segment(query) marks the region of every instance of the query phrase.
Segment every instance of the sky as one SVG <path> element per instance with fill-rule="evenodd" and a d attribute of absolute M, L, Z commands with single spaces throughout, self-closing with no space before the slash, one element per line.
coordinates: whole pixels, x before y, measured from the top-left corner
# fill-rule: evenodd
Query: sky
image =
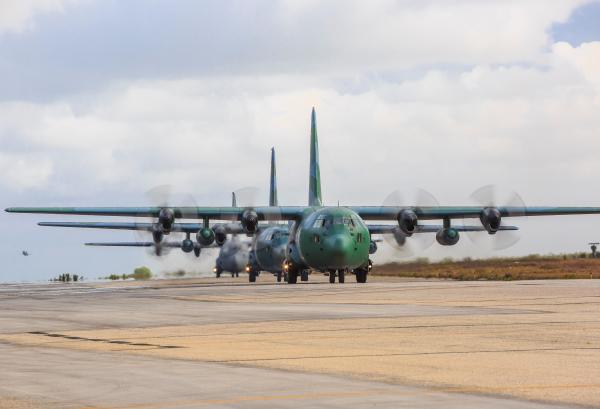
<path fill-rule="evenodd" d="M 307 202 L 310 110 L 317 109 L 324 202 L 330 205 L 381 205 L 397 189 L 408 201 L 416 188 L 426 189 L 439 204 L 473 204 L 469 195 L 484 185 L 496 184 L 505 192 L 516 192 L 526 205 L 565 205 L 600 206 L 599 178 L 600 170 L 600 2 L 582 0 L 451 0 L 353 0 L 205 0 L 130 0 L 2 0 L 0 10 L 0 206 L 113 205 L 153 205 L 147 192 L 165 183 L 173 186 L 173 204 L 229 205 L 230 191 L 256 185 L 267 203 L 270 147 L 277 149 L 280 204 L 301 206 Z M 70 271 L 91 278 L 130 271 L 143 263 L 156 271 L 176 270 L 209 271 L 215 256 L 206 254 L 199 260 L 177 251 L 159 259 L 140 249 L 84 248 L 84 241 L 141 239 L 135 233 L 43 228 L 35 224 L 44 220 L 92 220 L 84 217 L 17 215 L 1 212 L 0 281 L 39 281 Z M 519 243 L 503 251 L 491 251 L 463 237 L 458 245 L 447 249 L 435 244 L 418 254 L 432 259 L 586 251 L 588 241 L 600 241 L 600 217 L 581 216 L 526 219 L 517 223 L 521 228 Z M 401 256 L 383 244 L 374 261 L 398 260 Z"/>

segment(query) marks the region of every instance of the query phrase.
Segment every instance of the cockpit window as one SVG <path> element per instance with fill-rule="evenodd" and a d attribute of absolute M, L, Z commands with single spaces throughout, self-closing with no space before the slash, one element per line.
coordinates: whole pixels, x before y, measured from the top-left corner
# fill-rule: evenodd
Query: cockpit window
<path fill-rule="evenodd" d="M 323 216 L 319 216 L 315 221 L 313 225 L 313 228 L 321 228 L 325 226 L 325 222 L 326 218 Z"/>
<path fill-rule="evenodd" d="M 337 225 L 354 226 L 354 222 L 352 219 L 352 218 L 346 216 L 344 217 L 335 217 L 334 220 L 334 224 Z"/>

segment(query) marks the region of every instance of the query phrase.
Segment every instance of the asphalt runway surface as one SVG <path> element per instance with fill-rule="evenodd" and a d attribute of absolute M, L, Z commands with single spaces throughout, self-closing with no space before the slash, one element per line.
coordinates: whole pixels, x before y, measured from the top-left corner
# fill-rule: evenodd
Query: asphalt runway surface
<path fill-rule="evenodd" d="M 0 408 L 297 408 L 435 408 L 531 408 L 600 407 L 600 280 L 584 280 L 504 282 L 471 282 L 376 279 L 366 285 L 326 283 L 324 277 L 312 275 L 310 282 L 292 286 L 274 283 L 273 277 L 261 277 L 256 284 L 245 283 L 246 278 L 164 280 L 133 282 L 61 284 L 15 284 L 0 285 Z"/>

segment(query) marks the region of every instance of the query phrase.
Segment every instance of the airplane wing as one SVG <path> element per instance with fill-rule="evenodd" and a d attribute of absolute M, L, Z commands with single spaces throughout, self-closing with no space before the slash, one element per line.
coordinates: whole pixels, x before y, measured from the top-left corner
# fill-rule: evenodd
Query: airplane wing
<path fill-rule="evenodd" d="M 393 234 L 399 229 L 397 225 L 379 225 L 367 224 L 370 234 Z M 441 225 L 417 225 L 416 228 L 415 233 L 436 233 L 444 227 Z M 456 230 L 460 232 L 483 232 L 487 230 L 482 226 L 451 226 Z M 519 230 L 518 226 L 499 226 L 498 231 L 510 231 Z"/>
<path fill-rule="evenodd" d="M 38 226 L 57 227 L 84 228 L 103 229 L 126 230 L 152 231 L 155 226 L 155 223 L 133 223 L 111 222 L 39 222 Z M 202 229 L 203 225 L 199 223 L 174 223 L 170 231 L 177 232 L 196 232 Z"/>
<path fill-rule="evenodd" d="M 410 210 L 414 211 L 420 220 L 452 219 L 465 218 L 478 218 L 484 207 L 480 206 L 463 206 L 457 207 L 447 206 L 425 207 L 368 206 L 366 207 L 349 207 L 365 220 L 395 220 L 399 212 L 403 210 Z M 499 206 L 495 209 L 498 209 L 502 217 L 543 216 L 570 215 L 600 214 L 600 207 L 513 207 Z"/>
<path fill-rule="evenodd" d="M 83 243 L 87 246 L 97 246 L 120 247 L 151 247 L 155 246 L 155 242 L 91 242 L 87 243 Z M 167 242 L 161 242 L 159 247 L 176 248 L 181 248 L 183 242 L 175 241 L 169 241 Z M 211 245 L 209 246 L 202 246 L 202 249 L 209 248 L 214 248 L 218 246 L 214 245 Z"/>
<path fill-rule="evenodd" d="M 108 216 L 151 217 L 158 217 L 162 207 L 12 207 L 4 210 L 10 213 L 58 214 L 69 215 Z M 173 212 L 175 218 L 182 219 L 202 219 L 206 218 L 214 220 L 225 220 L 238 221 L 246 208 L 238 207 L 169 207 Z M 300 218 L 306 207 L 302 206 L 296 207 L 259 207 L 253 208 L 257 213 L 260 220 L 294 220 Z"/>
<path fill-rule="evenodd" d="M 480 206 L 463 206 L 409 207 L 387 206 L 363 206 L 355 207 L 347 207 L 354 211 L 362 218 L 366 220 L 395 220 L 402 210 L 413 210 L 420 220 L 432 220 L 466 218 L 478 218 L 484 207 Z M 12 207 L 4 210 L 13 213 L 59 214 L 72 215 L 111 216 L 146 217 L 158 217 L 161 210 L 161 207 Z M 515 207 L 497 206 L 502 217 L 537 216 L 571 215 L 600 214 L 600 207 Z M 175 218 L 225 220 L 238 221 L 246 208 L 236 207 L 171 207 Z M 259 220 L 298 220 L 309 207 L 303 206 L 289 206 L 285 207 L 257 207 L 252 209 L 257 213 Z"/>
<path fill-rule="evenodd" d="M 155 223 L 115 222 L 38 222 L 39 226 L 54 227 L 83 228 L 102 229 L 121 230 L 132 230 L 152 232 L 156 225 Z M 196 233 L 203 228 L 203 223 L 174 223 L 169 231 L 173 232 Z M 239 223 L 219 223 L 211 226 L 212 227 L 220 226 L 224 228 L 226 234 L 240 234 L 244 233 L 243 226 Z M 271 226 L 269 225 L 264 225 L 258 224 L 258 230 Z"/>

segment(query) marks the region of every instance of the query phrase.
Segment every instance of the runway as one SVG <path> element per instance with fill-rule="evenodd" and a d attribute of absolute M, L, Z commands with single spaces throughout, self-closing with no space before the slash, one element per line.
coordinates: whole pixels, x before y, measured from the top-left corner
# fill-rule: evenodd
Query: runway
<path fill-rule="evenodd" d="M 600 405 L 600 281 L 594 280 L 503 282 L 471 282 L 379 279 L 364 286 L 352 283 L 329 285 L 323 277 L 312 275 L 311 282 L 292 286 L 274 284 L 272 277 L 261 277 L 257 284 L 249 285 L 242 276 L 238 279 L 163 280 L 127 283 L 7 285 L 0 286 L 0 408 L 248 408 L 367 407 L 390 408 L 551 408 Z"/>

